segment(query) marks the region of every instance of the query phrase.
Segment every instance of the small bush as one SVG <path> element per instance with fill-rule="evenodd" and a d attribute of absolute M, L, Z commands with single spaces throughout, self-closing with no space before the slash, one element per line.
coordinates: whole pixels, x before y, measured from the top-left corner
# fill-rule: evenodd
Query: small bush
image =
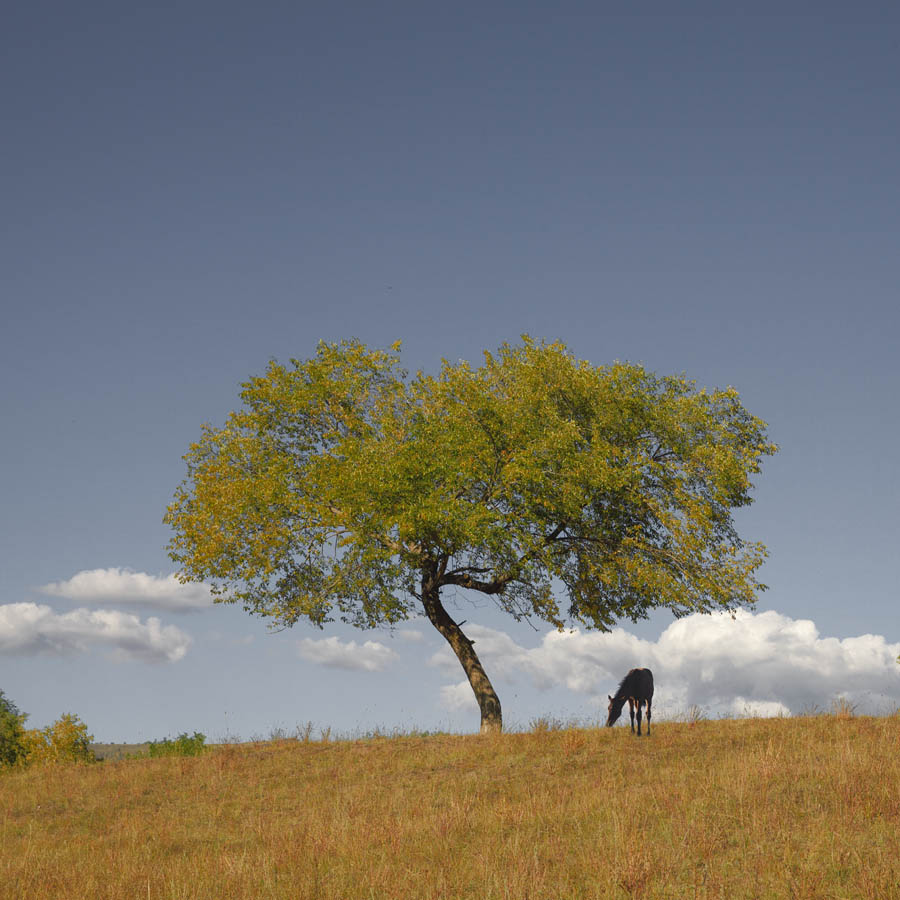
<path fill-rule="evenodd" d="M 687 710 L 685 714 L 685 721 L 692 725 L 707 719 L 706 711 L 696 704 L 692 704 Z"/>
<path fill-rule="evenodd" d="M 843 696 L 840 696 L 833 699 L 831 708 L 831 712 L 834 717 L 844 719 L 853 717 L 856 712 L 856 704 L 851 703 L 849 699 Z"/>
<path fill-rule="evenodd" d="M 566 723 L 560 718 L 547 715 L 543 715 L 532 719 L 529 725 L 529 730 L 533 733 L 539 734 L 563 730 L 566 728 Z"/>
<path fill-rule="evenodd" d="M 150 741 L 148 752 L 150 757 L 158 757 L 175 756 L 179 757 L 198 756 L 208 749 L 205 745 L 206 738 L 204 734 L 195 731 L 192 737 L 185 732 L 179 735 L 174 739 L 165 738 L 158 741 Z"/>
<path fill-rule="evenodd" d="M 76 714 L 64 714 L 53 724 L 43 729 L 32 729 L 24 732 L 23 741 L 26 753 L 25 758 L 26 764 L 42 764 L 60 762 L 95 762 L 96 758 L 90 747 L 93 737 L 87 730 L 87 725 L 81 721 Z"/>

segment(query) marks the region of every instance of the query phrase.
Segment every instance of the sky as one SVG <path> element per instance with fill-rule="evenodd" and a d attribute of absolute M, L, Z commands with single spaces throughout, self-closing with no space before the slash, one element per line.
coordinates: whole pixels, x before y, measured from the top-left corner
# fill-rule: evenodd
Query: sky
<path fill-rule="evenodd" d="M 478 714 L 460 668 L 426 619 L 414 619 L 392 632 L 303 626 L 275 633 L 236 606 L 211 605 L 203 587 L 177 584 L 162 516 L 186 469 L 182 457 L 205 421 L 218 425 L 237 404 L 240 385 L 274 359 L 308 358 L 319 342 L 355 337 L 376 348 L 401 340 L 405 368 L 435 372 L 442 358 L 471 360 L 522 334 L 565 342 L 574 355 L 600 365 L 622 359 L 664 374 L 684 373 L 705 388 L 734 386 L 780 448 L 756 478 L 753 506 L 735 515 L 741 535 L 769 547 L 759 603 L 735 619 L 658 614 L 603 634 L 513 623 L 477 594 L 450 597 L 452 612 L 467 620 L 510 725 L 525 727 L 538 716 L 596 721 L 617 681 L 634 665 L 654 668 L 657 714 L 798 714 L 847 697 L 862 711 L 885 712 L 900 707 L 897 559 L 900 228 L 900 10 L 893 4 L 761 3 L 728 10 L 714 3 L 628 5 L 572 2 L 116 4 L 18 3 L 6 11 L 0 41 L 0 377 L 0 687 L 38 728 L 74 711 L 100 741 L 140 741 L 199 730 L 211 738 L 264 736 L 309 722 L 345 735 L 379 728 L 477 731 Z"/>

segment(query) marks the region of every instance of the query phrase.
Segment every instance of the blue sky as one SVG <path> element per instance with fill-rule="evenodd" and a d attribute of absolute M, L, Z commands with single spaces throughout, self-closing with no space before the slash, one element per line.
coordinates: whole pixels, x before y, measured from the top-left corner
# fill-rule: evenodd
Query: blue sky
<path fill-rule="evenodd" d="M 407 368 L 434 370 L 442 357 L 471 360 L 522 333 L 565 341 L 576 355 L 598 364 L 627 359 L 662 373 L 683 372 L 707 387 L 734 385 L 782 449 L 758 477 L 755 506 L 738 514 L 741 533 L 770 547 L 758 615 L 743 618 L 727 641 L 753 650 L 740 665 L 715 655 L 724 638 L 713 622 L 694 622 L 688 639 L 665 613 L 609 637 L 576 635 L 583 668 L 560 667 L 554 637 L 505 621 L 481 601 L 461 615 L 477 628 L 509 722 L 544 714 L 591 716 L 627 667 L 653 659 L 662 705 L 797 712 L 845 689 L 871 705 L 900 705 L 900 677 L 885 661 L 898 654 L 897 578 L 899 253 L 900 13 L 889 4 L 759 4 L 728 14 L 717 4 L 644 4 L 635 15 L 618 3 L 488 4 L 184 4 L 143 8 L 109 4 L 20 4 L 7 13 L 0 41 L 1 368 L 0 687 L 40 726 L 68 710 L 80 714 L 100 740 L 139 740 L 190 730 L 247 736 L 309 720 L 344 731 L 382 726 L 477 728 L 477 718 L 427 621 L 412 622 L 403 634 L 299 627 L 276 635 L 235 607 L 177 611 L 161 515 L 185 471 L 181 456 L 206 420 L 217 425 L 235 405 L 240 384 L 273 358 L 309 357 L 319 341 L 355 336 L 376 347 L 401 339 Z"/>

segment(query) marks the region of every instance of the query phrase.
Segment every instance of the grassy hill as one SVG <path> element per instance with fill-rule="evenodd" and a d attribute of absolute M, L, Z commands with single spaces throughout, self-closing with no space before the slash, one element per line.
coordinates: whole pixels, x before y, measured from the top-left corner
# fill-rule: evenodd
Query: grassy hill
<path fill-rule="evenodd" d="M 123 760 L 92 765 L 33 768 L 0 775 L 0 898 L 193 898 L 310 898 L 336 900 L 355 898 L 695 898 L 900 898 L 900 716 L 878 718 L 822 717 L 659 723 L 650 738 L 634 739 L 628 729 L 576 729 L 520 734 L 383 738 L 333 742 L 284 741 L 215 747 L 201 757 Z"/>

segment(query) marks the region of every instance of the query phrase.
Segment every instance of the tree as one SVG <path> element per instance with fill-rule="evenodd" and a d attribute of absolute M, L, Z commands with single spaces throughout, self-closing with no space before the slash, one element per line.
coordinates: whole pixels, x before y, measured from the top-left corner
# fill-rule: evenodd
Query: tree
<path fill-rule="evenodd" d="M 21 713 L 14 703 L 0 689 L 0 766 L 13 766 L 24 760 L 25 756 L 24 733 L 24 725 L 27 715 Z"/>
<path fill-rule="evenodd" d="M 90 747 L 93 737 L 87 730 L 87 725 L 81 721 L 77 715 L 68 713 L 63 715 L 51 725 L 43 729 L 26 730 L 23 740 L 26 750 L 26 764 L 43 764 L 55 762 L 95 762 L 95 756 Z"/>
<path fill-rule="evenodd" d="M 314 359 L 269 364 L 266 373 L 243 384 L 242 405 L 220 429 L 207 425 L 185 456 L 188 472 L 164 518 L 175 532 L 168 549 L 184 580 L 206 581 L 218 601 L 243 603 L 246 610 L 286 627 L 304 619 L 320 627 L 336 618 L 365 629 L 424 614 L 456 653 L 480 706 L 482 732 L 501 729 L 501 705 L 472 643 L 443 605 L 442 590 L 449 587 L 482 592 L 515 619 L 541 619 L 561 629 L 567 621 L 607 631 L 619 618 L 638 620 L 662 605 L 678 615 L 751 605 L 762 586 L 753 575 L 766 556 L 763 545 L 740 540 L 730 510 L 750 503 L 750 475 L 758 472 L 762 456 L 776 452 L 761 421 L 744 410 L 734 389 L 702 391 L 684 377 L 659 377 L 634 364 L 597 367 L 574 358 L 562 343 L 538 343 L 526 336 L 518 346 L 504 345 L 478 367 L 444 361 L 439 374 L 410 377 L 399 368 L 399 342 L 388 351 L 370 350 L 357 341 L 320 345 Z"/>

